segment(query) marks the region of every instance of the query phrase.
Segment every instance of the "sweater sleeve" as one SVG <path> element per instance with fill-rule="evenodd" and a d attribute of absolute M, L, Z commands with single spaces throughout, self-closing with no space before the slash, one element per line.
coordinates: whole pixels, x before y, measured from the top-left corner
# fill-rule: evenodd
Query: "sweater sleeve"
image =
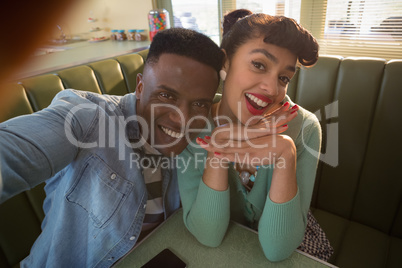
<path fill-rule="evenodd" d="M 259 239 L 265 255 L 270 261 L 280 261 L 289 257 L 295 249 L 299 246 L 303 239 L 305 230 L 307 223 L 307 215 L 310 205 L 313 190 L 321 143 L 321 129 L 318 120 L 312 114 L 304 123 L 301 131 L 296 141 L 297 153 L 297 165 L 296 172 L 298 188 L 296 196 L 291 200 L 285 203 L 279 204 L 271 201 L 268 194 L 258 228 Z"/>
<path fill-rule="evenodd" d="M 185 165 L 178 165 L 178 176 L 179 188 L 183 209 L 183 219 L 187 228 L 197 239 L 201 243 L 207 246 L 215 247 L 220 245 L 226 232 L 230 219 L 230 194 L 229 189 L 222 191 L 217 191 L 212 189 L 205 185 L 202 179 L 205 162 L 206 158 L 206 154 L 200 150 L 197 154 L 197 149 L 189 148 L 191 143 L 188 148 L 183 151 L 180 155 Z"/>

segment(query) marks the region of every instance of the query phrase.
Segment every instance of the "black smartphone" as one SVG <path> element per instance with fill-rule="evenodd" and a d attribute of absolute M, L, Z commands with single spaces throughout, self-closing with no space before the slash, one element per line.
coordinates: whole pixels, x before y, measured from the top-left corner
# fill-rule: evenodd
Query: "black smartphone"
<path fill-rule="evenodd" d="M 183 261 L 170 250 L 166 248 L 158 254 L 145 264 L 141 267 L 144 268 L 158 268 L 162 267 L 167 268 L 185 268 L 187 264 Z"/>

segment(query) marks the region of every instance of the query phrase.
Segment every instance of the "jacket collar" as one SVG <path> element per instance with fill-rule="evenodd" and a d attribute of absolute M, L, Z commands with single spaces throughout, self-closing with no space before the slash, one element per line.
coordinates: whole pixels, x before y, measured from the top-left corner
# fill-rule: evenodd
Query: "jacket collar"
<path fill-rule="evenodd" d="M 135 93 L 129 93 L 131 94 L 126 94 L 122 99 L 120 106 L 122 112 L 126 121 L 126 130 L 127 138 L 130 140 L 139 140 L 141 136 L 140 129 L 138 123 L 136 110 L 137 100 Z"/>

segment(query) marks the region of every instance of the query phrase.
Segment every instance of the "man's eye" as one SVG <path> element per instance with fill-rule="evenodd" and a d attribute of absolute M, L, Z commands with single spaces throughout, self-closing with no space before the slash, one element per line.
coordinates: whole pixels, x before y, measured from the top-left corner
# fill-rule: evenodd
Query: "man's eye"
<path fill-rule="evenodd" d="M 261 63 L 256 61 L 252 61 L 253 66 L 258 69 L 260 70 L 264 70 L 265 68 L 265 66 Z"/>
<path fill-rule="evenodd" d="M 197 108 L 204 108 L 208 106 L 204 103 L 200 102 L 196 102 L 192 105 L 199 107 Z"/>
<path fill-rule="evenodd" d="M 284 83 L 287 84 L 290 82 L 290 78 L 286 76 L 282 76 L 278 78 Z"/>
<path fill-rule="evenodd" d="M 175 98 L 170 94 L 165 92 L 161 92 L 163 93 L 160 93 L 160 96 L 167 99 L 171 100 Z"/>

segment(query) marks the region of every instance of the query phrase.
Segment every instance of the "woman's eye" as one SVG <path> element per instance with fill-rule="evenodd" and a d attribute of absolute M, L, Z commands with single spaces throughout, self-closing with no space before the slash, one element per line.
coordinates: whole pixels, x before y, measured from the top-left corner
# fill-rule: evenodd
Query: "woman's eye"
<path fill-rule="evenodd" d="M 252 61 L 253 66 L 258 69 L 260 70 L 264 70 L 265 68 L 265 66 L 261 63 L 256 61 Z"/>
<path fill-rule="evenodd" d="M 279 78 L 283 83 L 288 84 L 290 82 L 290 78 L 289 78 L 285 76 L 282 76 Z"/>

